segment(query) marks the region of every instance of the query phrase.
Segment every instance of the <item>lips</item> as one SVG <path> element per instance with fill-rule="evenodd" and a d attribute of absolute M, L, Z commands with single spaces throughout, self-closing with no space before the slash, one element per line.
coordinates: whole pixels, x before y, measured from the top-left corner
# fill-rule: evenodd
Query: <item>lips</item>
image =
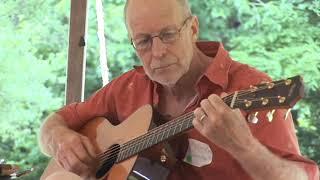
<path fill-rule="evenodd" d="M 166 65 L 154 68 L 155 70 L 160 69 L 164 69 L 172 65 L 173 64 L 168 64 L 170 65 Z"/>

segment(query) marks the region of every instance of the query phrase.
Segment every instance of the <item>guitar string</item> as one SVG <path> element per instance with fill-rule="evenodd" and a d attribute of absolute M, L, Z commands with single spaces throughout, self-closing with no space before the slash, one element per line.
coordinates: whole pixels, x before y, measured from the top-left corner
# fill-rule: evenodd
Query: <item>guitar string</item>
<path fill-rule="evenodd" d="M 250 89 L 248 90 L 241 90 L 240 89 L 239 94 L 237 99 L 239 100 L 241 99 L 239 99 L 240 97 L 240 96 L 252 93 L 254 92 L 250 91 Z M 233 94 L 229 95 L 223 98 L 224 101 L 228 101 L 232 99 L 233 98 Z M 267 89 L 267 86 L 263 87 L 261 87 L 256 89 L 255 91 L 264 90 L 262 89 Z M 277 82 L 279 83 L 275 83 L 275 86 L 280 84 L 284 82 Z M 122 148 L 123 147 L 128 144 L 123 144 Z M 179 119 L 175 119 L 172 121 L 176 121 Z M 166 126 L 170 126 L 171 124 L 166 123 L 169 124 Z M 179 116 L 182 117 L 184 120 L 184 117 L 183 116 Z M 240 93 L 243 92 L 245 93 Z M 100 154 L 103 155 L 105 154 Z"/>
<path fill-rule="evenodd" d="M 149 138 L 150 136 L 155 134 L 163 129 L 168 129 L 164 127 L 166 127 L 172 125 L 171 123 L 167 123 L 168 125 L 158 129 L 156 130 L 158 131 L 154 131 L 151 133 L 144 134 L 148 136 L 145 136 L 135 140 L 130 143 L 126 143 L 122 145 L 124 146 L 118 147 L 115 148 L 117 149 L 121 148 L 123 151 L 121 152 L 125 152 L 132 149 L 131 148 L 130 146 L 135 146 L 138 144 L 136 143 L 141 144 L 140 140 L 144 140 L 144 138 Z M 114 158 L 114 152 L 115 151 L 111 150 L 112 156 L 109 156 L 110 152 L 111 151 L 103 153 L 102 156 L 102 160 L 106 160 L 105 159 L 103 156 L 108 156 L 111 158 L 109 158 L 107 159 Z M 177 121 L 181 120 L 178 118 L 174 120 L 171 120 L 176 124 L 178 124 L 179 127 L 181 125 L 177 123 L 179 122 Z M 230 95 L 225 97 L 224 101 L 228 101 L 228 97 L 229 97 L 233 98 L 233 94 Z M 167 132 L 168 132 L 174 128 L 176 129 L 178 127 L 174 126 L 172 127 L 170 127 L 169 130 L 164 131 Z M 182 117 L 181 119 L 186 119 L 185 118 L 184 116 L 180 116 Z M 238 94 L 240 95 L 238 96 L 243 95 L 246 93 L 241 93 L 243 94 Z M 265 89 L 267 88 L 260 88 L 260 90 Z M 274 98 L 279 98 L 277 97 L 271 97 Z M 261 101 L 259 100 L 254 100 L 257 101 Z M 259 90 L 258 88 L 256 91 Z M 248 92 L 251 93 L 253 92 Z M 271 98 L 270 96 L 269 99 Z M 246 92 L 248 91 L 244 91 Z M 191 113 L 193 113 L 192 111 Z"/>
<path fill-rule="evenodd" d="M 110 156 L 111 157 L 106 156 L 102 157 L 103 158 L 99 160 L 102 161 L 102 165 L 110 165 L 111 162 L 111 164 L 114 162 L 110 161 L 110 160 L 116 157 L 117 157 L 117 152 L 113 151 Z M 125 151 L 130 150 L 125 144 L 123 147 L 122 145 L 119 149 L 119 147 L 115 148 L 118 149 L 115 151 L 119 151 L 120 149 L 121 148 L 121 149 L 124 148 L 125 150 L 121 152 L 127 152 Z M 193 112 L 189 112 L 189 114 L 188 112 L 189 116 L 193 114 L 190 114 Z M 174 128 L 171 125 L 170 129 Z M 151 134 L 149 135 L 155 134 L 155 132 L 154 132 Z M 142 138 L 138 140 L 143 140 L 143 138 Z M 150 148 L 152 146 L 151 144 Z M 100 164 L 101 166 L 101 161 Z M 140 144 L 139 142 L 138 144 Z M 114 148 L 113 150 L 115 150 Z"/>
<path fill-rule="evenodd" d="M 172 126 L 170 127 L 169 125 L 169 130 L 167 127 L 165 131 L 166 132 L 161 132 L 164 133 L 168 132 L 169 133 L 172 129 L 176 129 L 180 126 L 182 125 L 183 126 L 186 122 L 180 122 L 178 121 L 174 123 L 176 123 L 176 126 Z M 126 146 L 122 146 L 121 148 L 124 149 L 122 152 L 125 152 L 129 150 L 132 150 L 131 147 Z M 135 141 L 135 146 L 137 146 L 139 144 L 147 142 L 147 141 L 144 140 L 144 141 L 140 142 L 142 141 Z M 116 157 L 112 155 L 112 156 L 106 157 L 101 160 L 105 160 L 107 157 L 110 161 L 110 159 L 112 159 Z M 149 137 L 157 133 L 157 131 L 153 131 L 155 132 L 150 133 L 148 137 Z M 192 115 L 191 113 L 191 116 L 189 115 L 186 120 L 192 120 L 193 119 L 189 119 Z M 117 152 L 120 148 L 120 147 L 117 147 L 116 146 Z M 140 138 L 139 140 L 142 140 L 146 137 L 142 137 L 144 138 Z M 152 146 L 154 145 L 152 144 L 154 143 L 150 144 Z M 188 122 L 186 123 L 191 123 L 189 122 L 187 121 Z M 185 120 L 184 118 L 183 120 Z M 163 127 L 162 129 L 164 129 Z M 154 141 L 150 141 L 152 142 Z"/>
<path fill-rule="evenodd" d="M 163 124 L 166 126 L 161 125 L 163 126 L 159 126 L 149 131 L 147 134 L 153 135 L 153 134 L 158 132 L 154 130 L 162 130 L 158 128 L 160 127 L 161 128 L 165 128 L 169 127 L 173 124 L 175 124 L 181 119 L 185 119 L 186 117 L 191 115 L 192 113 L 193 115 L 193 112 L 189 112 L 177 118 L 172 120 L 167 123 Z M 122 148 L 128 145 L 131 145 L 131 143 L 128 143 L 128 142 L 124 144 L 123 143 Z M 146 135 L 146 134 L 143 135 L 139 137 L 142 137 Z M 228 102 L 228 98 L 226 96 L 226 98 Z M 99 154 L 102 155 L 106 155 L 104 154 Z M 135 140 L 137 139 L 132 139 Z M 128 141 L 131 142 L 133 141 Z"/>
<path fill-rule="evenodd" d="M 146 142 L 150 142 L 148 141 L 143 141 L 150 137 L 152 135 L 156 134 L 158 132 L 156 131 L 151 133 L 150 132 L 149 136 L 145 137 L 139 139 L 134 141 L 134 143 L 129 145 L 130 146 L 126 146 L 116 147 L 114 150 L 116 151 L 110 152 L 113 154 L 110 156 L 106 154 L 104 155 L 107 155 L 100 160 L 104 160 L 109 159 L 109 160 L 116 157 L 118 153 L 117 152 L 121 147 L 123 153 L 124 152 L 130 152 L 130 151 L 134 152 L 135 150 L 132 151 L 132 146 L 136 147 L 142 143 Z M 173 129 L 177 129 L 179 125 L 180 126 L 183 126 L 186 122 L 189 123 L 191 122 L 185 121 L 182 124 L 177 121 L 176 126 L 169 126 L 169 129 L 161 128 L 166 130 L 164 131 L 159 131 L 162 133 L 168 133 Z M 150 147 L 154 145 L 154 143 L 150 143 L 152 144 L 147 144 L 147 148 L 149 145 Z M 183 120 L 191 120 L 193 119 L 188 119 L 192 116 L 190 116 Z M 163 140 L 160 141 L 156 143 L 159 143 Z M 278 97 L 274 97 L 272 98 L 276 98 Z M 257 100 L 255 101 L 259 101 L 261 100 Z M 151 142 L 153 142 L 152 139 Z M 156 137 L 158 137 L 157 135 Z"/>
<path fill-rule="evenodd" d="M 121 148 L 124 148 L 123 151 L 124 152 L 128 150 L 129 150 L 130 146 L 134 146 L 136 143 L 137 142 L 142 141 L 153 135 L 158 133 L 159 132 L 164 129 L 168 130 L 168 128 L 174 127 L 176 127 L 171 125 L 176 124 L 177 124 L 177 122 L 182 120 L 184 119 L 191 118 L 189 117 L 193 116 L 193 112 L 188 112 L 190 113 L 186 113 L 182 118 L 182 116 L 178 119 L 176 119 L 169 121 L 171 123 L 167 123 L 161 126 L 158 126 L 162 128 L 156 128 L 152 129 L 148 132 L 147 133 L 140 136 L 130 141 L 132 143 L 126 143 L 121 146 Z M 100 154 L 103 156 L 107 155 L 109 154 Z M 117 147 L 114 149 L 118 149 Z"/>
<path fill-rule="evenodd" d="M 188 116 L 190 116 L 190 113 L 193 114 L 193 112 L 189 112 L 177 118 L 172 120 L 165 124 L 165 126 L 160 126 L 149 131 L 148 133 L 141 136 L 140 137 L 139 139 L 133 139 L 133 140 L 126 143 L 121 146 L 122 149 L 124 149 L 124 151 L 127 151 L 123 148 L 128 148 L 130 147 L 128 146 L 135 145 L 135 142 L 132 142 L 142 139 L 143 141 L 143 138 L 148 137 L 152 135 L 153 135 L 159 131 L 163 130 L 162 129 L 167 129 L 168 126 L 169 128 L 172 124 L 176 124 L 180 119 L 182 120 L 186 118 Z M 227 96 L 222 100 L 226 101 L 226 103 L 231 103 L 227 101 L 231 100 L 233 98 L 233 94 Z M 100 156 L 108 155 L 108 152 L 104 152 L 106 153 L 100 154 Z M 245 93 L 240 93 L 239 96 L 243 95 Z M 118 149 L 116 146 L 115 149 Z M 113 149 L 108 149 L 111 150 Z M 247 92 L 246 90 L 245 92 Z M 161 129 L 159 128 L 163 128 Z M 230 96 L 230 99 L 229 98 Z"/>
<path fill-rule="evenodd" d="M 109 166 L 115 163 L 112 161 L 110 161 L 111 159 L 116 158 L 118 154 L 117 152 L 113 152 L 113 154 L 111 156 L 103 158 L 102 161 L 104 163 L 100 164 L 100 168 L 102 164 L 103 165 L 106 166 L 106 165 Z M 126 152 L 127 150 L 131 150 L 130 147 L 126 147 L 125 146 L 121 147 L 121 149 L 126 149 L 122 152 Z M 168 131 L 167 129 L 164 131 L 169 132 L 174 128 L 177 128 L 173 126 L 168 128 L 170 129 Z M 186 119 L 186 120 L 190 120 L 188 121 L 186 122 L 189 124 L 191 124 L 189 123 L 193 121 L 190 121 L 191 120 L 193 119 Z M 138 143 L 136 143 L 136 145 L 142 143 L 140 142 Z M 154 145 L 155 144 L 149 144 L 151 145 L 150 147 Z M 117 148 L 119 151 L 120 147 Z M 159 140 L 158 144 L 160 142 Z M 180 125 L 179 123 L 178 125 Z M 192 127 L 191 125 L 190 127 Z"/>
<path fill-rule="evenodd" d="M 149 134 L 150 133 L 147 133 L 148 135 L 144 137 L 140 137 L 142 138 L 136 140 L 131 143 L 125 144 L 122 146 L 120 148 L 123 149 L 122 153 L 123 152 L 125 152 L 132 149 L 131 148 L 130 146 L 135 146 L 138 144 L 136 143 L 141 144 L 140 140 L 142 140 L 147 137 L 148 138 L 152 135 L 156 134 L 158 132 L 156 131 L 153 132 Z M 168 131 L 167 129 L 165 132 L 167 131 L 168 132 L 174 128 L 176 129 L 178 127 L 174 126 L 172 127 L 170 127 Z M 180 126 L 180 124 L 176 123 L 177 122 L 179 121 L 177 118 L 176 120 L 172 120 L 175 122 L 175 124 L 179 124 L 177 125 Z M 108 156 L 108 153 L 111 154 L 108 152 L 106 153 L 104 153 L 103 156 Z M 165 128 L 164 126 L 162 129 L 156 129 L 161 132 L 161 130 Z M 226 96 L 226 100 L 228 101 L 228 98 L 229 96 Z M 167 123 L 168 124 L 167 126 L 173 125 L 168 123 Z M 245 94 L 243 93 L 241 94 L 239 94 L 239 96 Z M 259 99 L 257 100 L 252 100 L 255 101 L 260 101 Z M 119 148 L 119 147 L 116 147 L 116 149 L 120 149 Z M 277 97 L 271 97 L 274 98 L 279 98 Z M 185 119 L 184 117 L 180 119 Z M 105 158 L 101 159 L 104 160 L 105 160 Z M 262 89 L 264 88 L 260 88 L 260 90 Z M 111 152 L 111 153 L 115 154 L 112 152 Z M 113 158 L 113 156 L 110 157 Z M 269 99 L 271 98 L 270 96 Z M 246 90 L 245 92 L 247 92 Z M 252 93 L 251 91 L 250 93 Z M 229 95 L 231 96 L 233 95 Z M 193 113 L 192 111 L 191 113 Z"/>
<path fill-rule="evenodd" d="M 141 144 L 140 140 L 144 140 L 157 133 L 162 131 L 163 129 L 167 129 L 162 133 L 168 132 L 174 128 L 175 128 L 176 130 L 177 126 L 174 126 L 170 127 L 173 123 L 178 125 L 179 126 L 180 126 L 179 121 L 184 120 L 187 118 L 191 118 L 186 116 L 192 116 L 194 112 L 190 112 L 168 122 L 174 122 L 172 123 L 165 123 L 168 125 L 164 126 L 157 126 L 161 128 L 155 128 L 151 130 L 147 133 L 143 135 L 138 138 L 134 139 L 133 140 L 123 144 L 123 145 L 119 147 L 112 148 L 101 154 L 98 155 L 100 156 L 99 160 L 105 161 L 106 157 L 108 158 L 106 159 L 111 159 L 115 157 L 114 155 L 120 150 L 121 148 L 122 152 L 127 152 L 125 151 L 131 150 L 131 146 L 135 146 L 138 144 L 136 143 Z M 223 98 L 226 104 L 231 103 L 227 101 L 229 101 L 233 98 L 233 94 L 232 94 Z M 253 93 L 246 90 L 238 91 L 240 92 L 245 92 L 243 93 L 239 93 L 237 97 L 242 96 L 248 94 Z M 266 89 L 269 87 L 260 87 L 262 88 L 257 88 L 254 92 Z M 280 84 L 284 82 L 279 82 L 281 83 L 275 84 L 275 86 Z M 259 99 L 257 100 L 252 100 L 255 101 L 262 101 Z M 272 97 L 273 98 L 279 98 L 277 97 Z M 267 97 L 270 99 L 271 97 Z M 167 127 L 169 127 L 169 131 L 168 129 Z M 238 103 L 237 103 L 235 104 L 240 104 Z M 102 156 L 102 159 L 100 159 L 101 158 Z M 111 157 L 110 155 L 111 153 Z"/>

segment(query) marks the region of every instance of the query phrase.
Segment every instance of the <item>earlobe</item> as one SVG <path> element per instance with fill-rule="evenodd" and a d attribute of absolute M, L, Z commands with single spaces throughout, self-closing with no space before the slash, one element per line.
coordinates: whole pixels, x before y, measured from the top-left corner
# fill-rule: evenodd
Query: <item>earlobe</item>
<path fill-rule="evenodd" d="M 196 42 L 198 39 L 198 35 L 197 34 L 193 34 L 193 40 L 192 38 L 193 42 Z"/>

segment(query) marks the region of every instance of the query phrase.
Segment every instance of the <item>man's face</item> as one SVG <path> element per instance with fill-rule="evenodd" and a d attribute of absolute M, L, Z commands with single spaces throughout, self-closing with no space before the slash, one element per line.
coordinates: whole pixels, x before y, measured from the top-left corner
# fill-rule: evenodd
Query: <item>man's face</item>
<path fill-rule="evenodd" d="M 195 26 L 193 18 L 186 19 L 182 12 L 182 9 L 175 0 L 163 0 L 159 1 L 149 0 L 131 0 L 127 10 L 127 22 L 129 33 L 134 43 L 140 45 L 145 43 L 151 37 L 160 35 L 161 38 L 166 37 L 168 33 L 177 32 L 176 41 L 164 42 L 158 37 L 154 37 L 149 41 L 152 45 L 145 49 L 140 49 L 136 48 L 136 52 L 143 64 L 144 69 L 149 78 L 163 85 L 174 85 L 184 74 L 188 72 L 193 55 L 193 48 L 197 35 L 197 29 L 195 30 L 193 26 Z"/>

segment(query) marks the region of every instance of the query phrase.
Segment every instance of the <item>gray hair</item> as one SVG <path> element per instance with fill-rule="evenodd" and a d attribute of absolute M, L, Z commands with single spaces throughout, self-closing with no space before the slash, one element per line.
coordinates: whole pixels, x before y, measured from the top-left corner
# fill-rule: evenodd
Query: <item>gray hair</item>
<path fill-rule="evenodd" d="M 183 11 L 183 17 L 185 17 L 185 18 L 191 15 L 192 15 L 191 9 L 189 4 L 188 0 L 176 0 L 182 9 Z M 127 0 L 124 8 L 124 18 L 126 26 L 127 26 L 127 10 L 129 2 L 129 0 Z"/>

